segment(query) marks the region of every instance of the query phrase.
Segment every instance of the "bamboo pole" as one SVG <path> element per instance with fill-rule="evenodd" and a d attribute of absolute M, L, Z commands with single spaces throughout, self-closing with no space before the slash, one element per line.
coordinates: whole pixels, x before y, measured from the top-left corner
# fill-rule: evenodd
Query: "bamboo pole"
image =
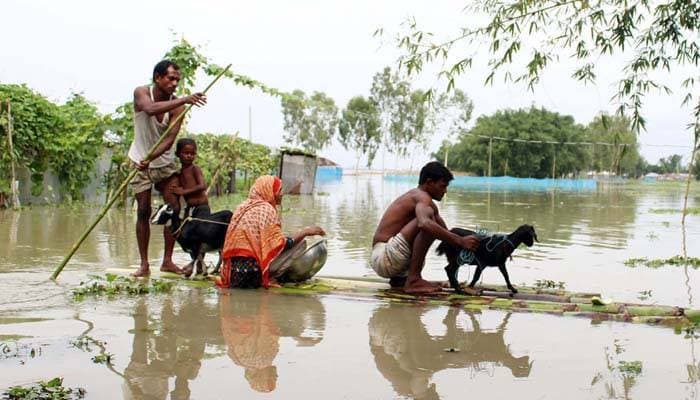
<path fill-rule="evenodd" d="M 692 174 L 692 170 L 695 160 L 696 153 L 698 146 L 698 137 L 700 133 L 696 127 L 695 137 L 691 158 L 688 164 L 688 173 L 684 197 L 684 201 L 682 213 L 681 226 L 683 231 L 683 235 L 682 250 L 683 257 L 687 257 L 686 245 L 685 232 L 685 225 L 686 217 L 688 213 L 687 206 Z"/>
<path fill-rule="evenodd" d="M 492 145 L 493 137 L 489 138 L 488 157 L 488 177 L 491 177 L 492 175 Z"/>
<path fill-rule="evenodd" d="M 135 167 L 127 176 L 97 217 L 74 245 L 58 267 L 56 269 L 51 276 L 51 279 L 55 280 L 83 242 L 119 197 L 136 174 L 138 170 Z M 159 139 L 152 147 L 145 158 L 149 158 L 158 147 L 165 139 L 167 135 L 174 126 L 181 121 L 184 116 L 189 112 L 193 105 L 189 104 L 179 116 L 173 120 Z M 226 68 L 224 68 L 204 90 L 202 93 L 206 93 L 229 69 L 231 65 L 230 63 Z"/>
<path fill-rule="evenodd" d="M 10 100 L 7 100 L 8 135 L 8 143 L 10 155 L 11 173 L 11 186 L 13 209 L 18 210 L 21 206 L 18 193 L 18 186 L 16 178 L 15 164 L 14 160 L 13 139 L 13 128 L 11 112 L 11 104 Z"/>

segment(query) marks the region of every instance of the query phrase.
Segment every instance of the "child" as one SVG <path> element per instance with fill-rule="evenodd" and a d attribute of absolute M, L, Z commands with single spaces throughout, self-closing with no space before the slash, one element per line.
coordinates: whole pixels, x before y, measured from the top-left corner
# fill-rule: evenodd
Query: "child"
<path fill-rule="evenodd" d="M 207 188 L 201 169 L 194 164 L 197 151 L 197 147 L 195 141 L 189 138 L 182 138 L 178 140 L 176 147 L 176 154 L 181 163 L 181 169 L 179 177 L 179 187 L 174 189 L 174 193 L 184 197 L 187 205 L 185 212 L 185 216 L 201 217 L 210 215 L 211 213 L 208 203 Z"/>

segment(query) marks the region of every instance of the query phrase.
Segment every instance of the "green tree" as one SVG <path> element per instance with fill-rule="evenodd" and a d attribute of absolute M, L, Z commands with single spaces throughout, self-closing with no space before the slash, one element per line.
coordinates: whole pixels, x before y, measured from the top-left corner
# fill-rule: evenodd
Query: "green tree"
<path fill-rule="evenodd" d="M 444 156 L 441 160 L 445 166 L 449 166 L 449 142 L 462 133 L 466 132 L 468 124 L 471 119 L 474 107 L 472 100 L 460 89 L 456 89 L 451 93 L 446 93 L 441 95 L 437 104 L 436 117 L 438 126 L 444 129 L 447 133 L 446 144 L 444 141 L 442 147 L 444 150 L 443 154 Z"/>
<path fill-rule="evenodd" d="M 347 150 L 354 150 L 356 154 L 356 159 L 355 170 L 358 170 L 360 160 L 363 155 L 367 157 L 367 168 L 371 167 L 377 151 L 381 143 L 381 139 L 379 114 L 375 104 L 362 96 L 356 96 L 349 100 L 348 104 L 342 113 L 342 117 L 339 124 L 339 140 L 341 144 Z"/>
<path fill-rule="evenodd" d="M 296 89 L 290 96 L 282 97 L 282 111 L 284 119 L 284 128 L 286 132 L 283 139 L 288 143 L 299 146 L 310 153 L 316 153 L 329 145 L 338 128 L 339 121 L 338 114 L 338 109 L 333 99 L 321 92 L 315 92 L 309 97 L 301 90 Z"/>
<path fill-rule="evenodd" d="M 491 145 L 492 175 L 507 175 L 511 176 L 544 178 L 553 175 L 558 176 L 581 173 L 586 164 L 587 155 L 584 147 L 567 145 L 562 143 L 583 141 L 585 132 L 584 128 L 576 123 L 572 117 L 558 114 L 544 109 L 531 108 L 527 109 L 498 111 L 492 115 L 479 117 L 474 127 L 460 137 L 454 145 L 444 143 L 433 156 L 440 161 L 444 161 L 443 156 L 449 147 L 452 168 L 481 175 L 488 175 L 489 155 L 489 142 Z"/>
<path fill-rule="evenodd" d="M 588 146 L 591 162 L 588 168 L 595 171 L 609 171 L 619 175 L 627 174 L 638 177 L 637 168 L 641 157 L 638 150 L 637 137 L 631 127 L 631 119 L 624 117 L 601 114 L 588 124 L 586 141 L 593 143 L 608 143 L 612 145 L 605 145 L 595 144 Z"/>
<path fill-rule="evenodd" d="M 674 154 L 660 159 L 658 165 L 659 165 L 660 173 L 666 174 L 667 173 L 678 173 L 682 170 L 681 166 L 682 156 L 677 154 Z"/>

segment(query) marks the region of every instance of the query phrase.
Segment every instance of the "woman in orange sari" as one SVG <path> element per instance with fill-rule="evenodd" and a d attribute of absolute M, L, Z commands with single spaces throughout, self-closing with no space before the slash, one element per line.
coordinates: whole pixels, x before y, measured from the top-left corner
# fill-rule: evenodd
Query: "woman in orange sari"
<path fill-rule="evenodd" d="M 267 175 L 259 177 L 251 187 L 248 199 L 236 208 L 227 231 L 222 254 L 224 261 L 220 279 L 217 284 L 222 287 L 250 288 L 265 287 L 276 284 L 274 272 L 269 270 L 271 262 L 285 250 L 290 249 L 306 237 L 314 235 L 325 235 L 323 229 L 317 226 L 306 227 L 296 234 L 288 238 L 282 233 L 280 215 L 277 209 L 282 200 L 282 182 L 279 178 Z"/>

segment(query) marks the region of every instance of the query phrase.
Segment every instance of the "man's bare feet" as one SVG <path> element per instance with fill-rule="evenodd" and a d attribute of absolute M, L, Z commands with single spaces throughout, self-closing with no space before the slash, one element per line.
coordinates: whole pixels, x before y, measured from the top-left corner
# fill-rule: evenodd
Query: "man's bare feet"
<path fill-rule="evenodd" d="M 160 268 L 160 271 L 165 272 L 169 272 L 178 274 L 182 274 L 184 272 L 171 261 L 168 262 L 163 262 L 163 263 Z"/>
<path fill-rule="evenodd" d="M 150 274 L 149 264 L 142 264 L 139 268 L 138 270 L 131 274 L 131 276 L 136 277 L 148 277 Z"/>
<path fill-rule="evenodd" d="M 415 280 L 407 280 L 404 286 L 404 292 L 410 294 L 426 294 L 440 292 L 441 288 L 438 286 L 436 286 L 432 283 L 422 279 Z"/>
<path fill-rule="evenodd" d="M 180 273 L 185 276 L 189 277 L 192 274 L 194 267 L 193 263 L 189 263 L 181 269 L 180 268 Z"/>

